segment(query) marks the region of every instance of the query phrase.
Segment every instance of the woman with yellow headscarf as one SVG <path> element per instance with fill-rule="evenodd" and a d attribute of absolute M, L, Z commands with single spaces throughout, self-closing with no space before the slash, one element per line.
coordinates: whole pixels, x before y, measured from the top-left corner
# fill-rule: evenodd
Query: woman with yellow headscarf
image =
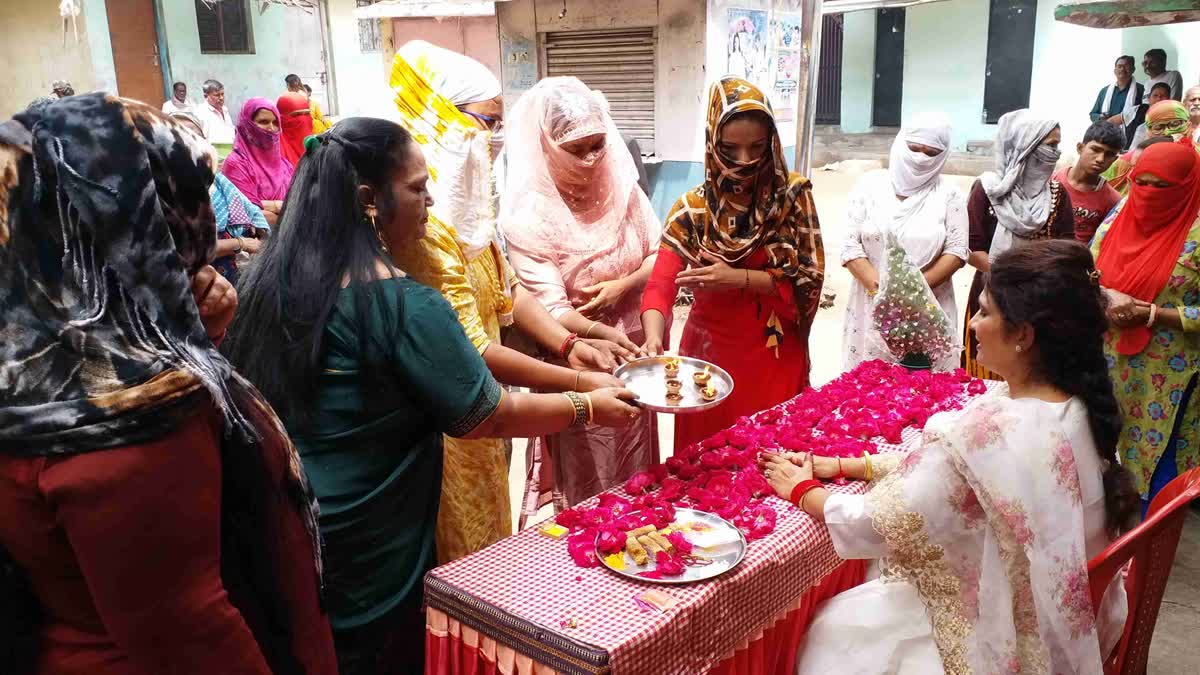
<path fill-rule="evenodd" d="M 645 351 L 655 355 L 669 348 L 669 324 L 678 286 L 691 288 L 696 298 L 682 336 L 679 353 L 713 362 L 731 374 L 737 386 L 727 400 L 718 408 L 676 418 L 674 447 L 678 450 L 732 425 L 739 417 L 773 406 L 798 394 L 809 384 L 808 334 L 819 303 L 824 271 L 824 256 L 817 213 L 808 179 L 789 173 L 770 104 L 763 92 L 745 80 L 727 75 L 712 86 L 709 95 L 703 184 L 685 193 L 670 210 L 652 275 L 644 291 L 641 318 L 646 337 Z"/>
<path fill-rule="evenodd" d="M 497 380 L 504 384 L 546 391 L 585 391 L 622 384 L 608 372 L 628 353 L 610 342 L 583 339 L 560 326 L 536 299 L 522 290 L 501 249 L 492 163 L 504 114 L 500 83 L 487 67 L 465 56 L 419 40 L 404 44 L 396 55 L 390 79 L 400 120 L 423 150 L 429 169 L 428 189 L 433 198 L 426 235 L 414 249 L 392 253 L 406 273 L 418 281 L 439 290 L 456 311 L 461 324 Z M 503 439 L 464 440 L 446 437 L 442 492 L 436 536 L 439 562 L 445 563 L 483 548 L 513 533 L 508 483 L 509 453 Z M 555 366 L 502 346 L 499 328 L 513 324 L 546 351 L 560 355 L 571 368 Z"/>
<path fill-rule="evenodd" d="M 1145 123 L 1147 139 L 1159 137 L 1170 137 L 1177 141 L 1188 135 L 1191 130 L 1188 110 L 1181 102 L 1167 99 L 1154 104 L 1148 110 Z M 1127 194 L 1130 188 L 1129 177 L 1140 149 L 1136 147 L 1119 157 L 1102 176 L 1115 189 L 1123 195 Z"/>

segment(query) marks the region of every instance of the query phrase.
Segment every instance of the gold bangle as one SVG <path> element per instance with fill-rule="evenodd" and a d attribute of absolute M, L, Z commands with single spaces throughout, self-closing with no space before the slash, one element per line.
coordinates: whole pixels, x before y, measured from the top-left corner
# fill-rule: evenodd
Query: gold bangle
<path fill-rule="evenodd" d="M 561 394 L 567 399 L 570 406 L 570 423 L 567 427 L 574 426 L 577 418 L 577 409 L 575 403 L 575 399 L 571 397 L 569 393 L 565 392 Z"/>
<path fill-rule="evenodd" d="M 582 394 L 582 395 L 587 405 L 587 415 L 586 424 L 592 424 L 594 417 L 592 402 L 590 395 L 586 393 Z"/>
<path fill-rule="evenodd" d="M 574 385 L 572 389 L 575 391 L 580 391 L 579 386 L 581 377 L 584 371 L 576 371 L 577 373 Z"/>
<path fill-rule="evenodd" d="M 589 338 L 592 331 L 599 322 L 598 320 L 593 322 L 585 332 L 584 337 L 585 339 Z"/>
<path fill-rule="evenodd" d="M 863 457 L 865 465 L 865 480 L 869 482 L 873 480 L 873 468 L 871 460 L 869 453 L 863 452 Z"/>

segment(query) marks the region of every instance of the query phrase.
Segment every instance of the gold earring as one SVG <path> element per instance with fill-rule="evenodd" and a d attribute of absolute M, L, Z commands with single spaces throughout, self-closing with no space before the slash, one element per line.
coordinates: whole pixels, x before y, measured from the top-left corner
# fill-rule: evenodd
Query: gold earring
<path fill-rule="evenodd" d="M 1023 347 L 1022 346 L 1018 344 L 1015 348 L 1015 351 L 1019 353 L 1023 351 Z"/>
<path fill-rule="evenodd" d="M 376 219 L 378 212 L 377 208 L 373 203 L 364 207 L 365 214 L 370 222 L 376 234 L 378 241 L 384 253 L 390 253 L 389 248 L 377 226 Z"/>

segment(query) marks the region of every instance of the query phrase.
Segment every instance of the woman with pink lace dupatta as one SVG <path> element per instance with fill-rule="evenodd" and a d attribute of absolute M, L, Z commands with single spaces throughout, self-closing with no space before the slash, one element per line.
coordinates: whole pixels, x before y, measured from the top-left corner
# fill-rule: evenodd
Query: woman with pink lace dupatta
<path fill-rule="evenodd" d="M 508 241 L 510 260 L 524 287 L 539 299 L 558 322 L 581 337 L 613 341 L 629 353 L 624 357 L 641 356 L 640 296 L 653 266 L 662 228 L 639 184 L 637 169 L 599 95 L 574 77 L 545 78 L 521 97 L 510 114 L 506 128 L 507 179 L 501 205 L 501 224 Z M 622 430 L 589 426 L 534 440 L 527 451 L 527 487 L 521 522 L 551 500 L 558 511 L 614 486 L 658 461 L 657 431 L 653 414 Z"/>

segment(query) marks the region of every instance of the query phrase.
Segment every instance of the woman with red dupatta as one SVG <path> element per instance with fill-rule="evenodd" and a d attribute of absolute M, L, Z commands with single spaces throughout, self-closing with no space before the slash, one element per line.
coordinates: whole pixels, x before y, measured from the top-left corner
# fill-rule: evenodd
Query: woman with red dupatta
<path fill-rule="evenodd" d="M 311 108 L 309 100 L 302 92 L 288 92 L 278 97 L 277 106 L 280 114 L 281 136 L 280 148 L 283 157 L 294 166 L 298 165 L 300 158 L 305 154 L 304 140 L 315 132 Z"/>
<path fill-rule="evenodd" d="M 1124 423 L 1118 447 L 1122 463 L 1133 471 L 1145 506 L 1169 480 L 1200 463 L 1200 407 L 1190 404 L 1200 370 L 1200 155 L 1186 136 L 1176 143 L 1160 143 L 1147 148 L 1132 170 L 1129 195 L 1101 225 L 1091 245 L 1102 285 L 1108 292 L 1110 329 L 1105 339 L 1105 350 Z"/>
<path fill-rule="evenodd" d="M 679 286 L 692 289 L 695 301 L 683 332 L 679 353 L 711 362 L 728 371 L 736 384 L 732 393 L 719 407 L 676 418 L 674 449 L 679 450 L 733 424 L 740 417 L 770 407 L 799 394 L 809 383 L 808 333 L 816 311 L 824 274 L 824 255 L 810 181 L 796 174 L 789 174 L 769 101 L 757 87 L 740 78 L 725 76 L 711 87 L 707 117 L 704 184 L 684 194 L 671 209 L 652 275 L 643 295 L 642 316 L 646 353 L 659 355 L 668 347 L 669 323 Z"/>

